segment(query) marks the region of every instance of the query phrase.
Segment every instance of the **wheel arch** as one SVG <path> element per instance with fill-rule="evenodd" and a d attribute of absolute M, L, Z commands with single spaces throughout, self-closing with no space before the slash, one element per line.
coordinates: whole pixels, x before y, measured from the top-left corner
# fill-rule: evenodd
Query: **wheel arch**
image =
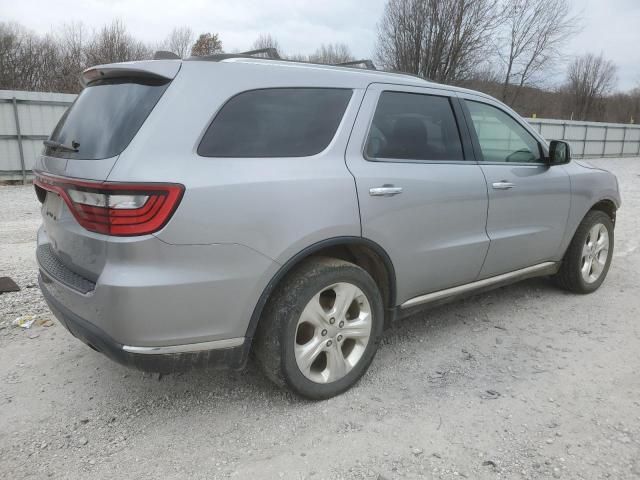
<path fill-rule="evenodd" d="M 594 210 L 598 210 L 603 212 L 607 214 L 611 219 L 614 225 L 615 225 L 617 209 L 618 208 L 615 202 L 608 198 L 603 198 L 598 201 L 594 204 L 591 207 L 585 214 L 585 217 L 588 212 Z"/>
<path fill-rule="evenodd" d="M 575 235 L 578 228 L 590 211 L 601 211 L 610 217 L 615 227 L 618 204 L 611 198 L 607 197 L 603 197 L 590 204 L 590 206 L 584 210 L 580 216 L 575 216 L 574 219 L 567 228 L 561 251 L 562 255 L 559 259 L 563 259 Z"/>
<path fill-rule="evenodd" d="M 312 256 L 327 256 L 348 261 L 357 265 L 366 270 L 372 277 L 381 291 L 385 308 L 385 325 L 393 320 L 396 309 L 396 279 L 394 266 L 388 254 L 380 245 L 366 238 L 353 236 L 344 236 L 322 240 L 307 247 L 300 251 L 285 262 L 267 284 L 254 307 L 246 333 L 246 337 L 252 339 L 256 330 L 266 303 L 279 284 L 294 267 Z"/>

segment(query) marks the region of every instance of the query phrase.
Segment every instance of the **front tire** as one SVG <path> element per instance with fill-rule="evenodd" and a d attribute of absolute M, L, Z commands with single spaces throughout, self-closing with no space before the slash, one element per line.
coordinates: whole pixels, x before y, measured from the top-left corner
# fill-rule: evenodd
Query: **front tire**
<path fill-rule="evenodd" d="M 322 257 L 312 257 L 293 270 L 276 290 L 266 306 L 256 332 L 255 355 L 268 377 L 277 384 L 307 398 L 315 400 L 330 398 L 343 392 L 355 384 L 365 372 L 373 359 L 382 333 L 384 312 L 382 298 L 375 282 L 365 270 L 351 263 L 338 259 Z"/>
<path fill-rule="evenodd" d="M 597 290 L 603 282 L 608 272 L 613 255 L 614 239 L 614 226 L 610 217 L 602 211 L 592 210 L 585 217 L 579 226 L 566 252 L 560 269 L 556 276 L 557 282 L 561 287 L 575 293 L 587 294 Z"/>

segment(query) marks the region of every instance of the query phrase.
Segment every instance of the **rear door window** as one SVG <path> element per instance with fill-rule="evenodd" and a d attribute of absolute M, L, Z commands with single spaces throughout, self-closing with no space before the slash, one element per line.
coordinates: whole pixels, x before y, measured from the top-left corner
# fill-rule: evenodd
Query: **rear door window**
<path fill-rule="evenodd" d="M 218 113 L 206 131 L 198 148 L 198 155 L 209 157 L 300 157 L 314 155 L 324 150 L 333 138 L 352 95 L 351 89 L 314 88 L 275 88 L 248 91 L 239 94 L 229 100 Z"/>
<path fill-rule="evenodd" d="M 447 97 L 415 93 L 387 91 L 381 93 L 371 126 L 365 150 L 366 157 L 370 159 L 391 159 L 425 161 L 464 160 L 460 135 L 450 102 Z"/>
<path fill-rule="evenodd" d="M 48 155 L 76 159 L 103 159 L 118 155 L 125 149 L 137 132 L 168 86 L 169 82 L 119 78 L 94 81 L 83 90 L 74 103 L 65 113 L 54 130 L 50 139 L 61 144 L 77 148 L 78 152 L 68 151 L 60 148 L 46 147 L 45 153 Z"/>

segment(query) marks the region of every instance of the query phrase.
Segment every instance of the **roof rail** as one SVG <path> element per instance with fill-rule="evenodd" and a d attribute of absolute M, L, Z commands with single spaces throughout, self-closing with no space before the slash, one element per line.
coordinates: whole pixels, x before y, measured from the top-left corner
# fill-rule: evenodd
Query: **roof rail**
<path fill-rule="evenodd" d="M 413 73 L 406 72 L 399 70 L 391 69 L 389 70 L 384 70 L 385 72 L 390 73 L 408 76 L 414 77 L 423 80 L 434 83 L 438 83 L 429 78 L 421 76 L 421 75 Z"/>
<path fill-rule="evenodd" d="M 265 54 L 266 58 L 277 59 L 281 59 L 281 58 L 276 48 L 270 47 L 269 48 L 265 48 L 248 51 L 239 53 L 241 55 L 254 56 L 254 55 Z"/>
<path fill-rule="evenodd" d="M 153 56 L 153 60 L 178 59 L 180 59 L 180 58 L 176 53 L 169 51 L 159 50 L 155 52 Z"/>
<path fill-rule="evenodd" d="M 229 59 L 240 59 L 257 58 L 253 56 L 262 53 L 273 55 L 278 55 L 278 57 L 263 57 L 259 60 L 277 60 L 283 62 L 312 65 L 338 66 L 343 67 L 352 67 L 356 65 L 365 65 L 359 70 L 372 70 L 379 73 L 388 73 L 413 77 L 423 80 L 430 81 L 430 80 L 415 74 L 405 72 L 390 70 L 380 70 L 376 68 L 372 61 L 367 59 L 333 64 L 325 64 L 314 62 L 300 60 L 284 59 L 280 58 L 276 49 L 268 48 L 239 53 L 223 53 L 204 56 L 193 56 L 183 59 L 185 61 L 205 61 L 218 62 Z"/>
<path fill-rule="evenodd" d="M 372 70 L 377 70 L 377 69 L 371 59 L 362 59 L 360 60 L 359 60 L 337 63 L 333 65 L 338 66 L 349 66 L 364 65 L 365 69 Z"/>

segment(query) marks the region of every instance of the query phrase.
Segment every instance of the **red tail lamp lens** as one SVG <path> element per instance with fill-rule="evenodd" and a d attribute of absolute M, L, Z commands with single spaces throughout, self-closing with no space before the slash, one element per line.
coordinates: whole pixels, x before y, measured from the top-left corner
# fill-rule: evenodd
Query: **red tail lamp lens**
<path fill-rule="evenodd" d="M 161 184 L 117 183 L 81 181 L 63 177 L 58 177 L 37 173 L 35 177 L 34 184 L 43 189 L 60 195 L 80 225 L 89 231 L 116 236 L 134 236 L 150 234 L 159 230 L 167 223 L 175 211 L 184 193 L 184 186 L 177 184 Z"/>

